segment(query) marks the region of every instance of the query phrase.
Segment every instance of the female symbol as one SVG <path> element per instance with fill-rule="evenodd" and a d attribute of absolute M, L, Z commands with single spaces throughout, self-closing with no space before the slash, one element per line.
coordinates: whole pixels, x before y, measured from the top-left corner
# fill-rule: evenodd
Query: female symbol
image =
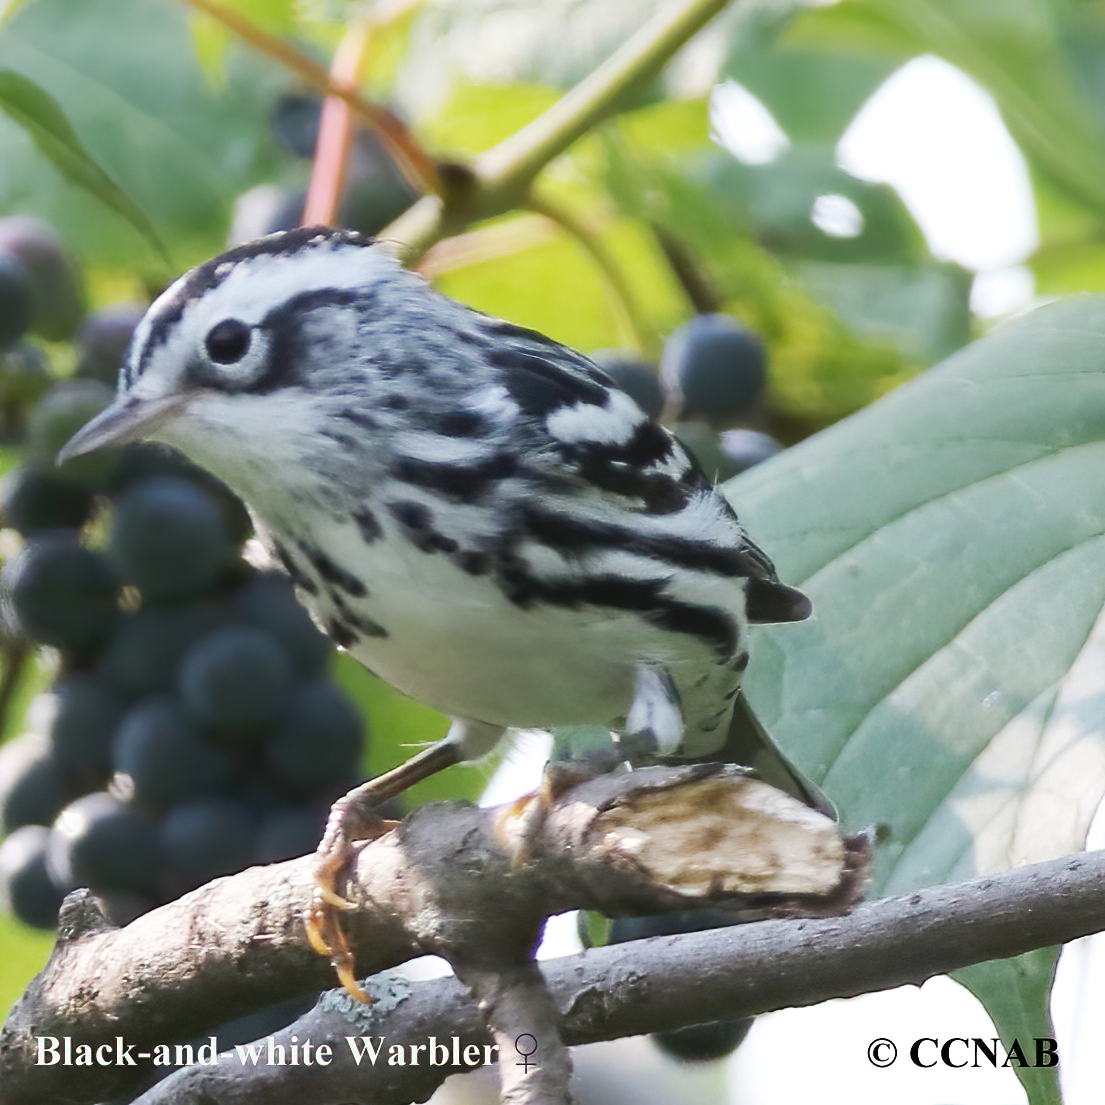
<path fill-rule="evenodd" d="M 538 1047 L 538 1042 L 532 1034 L 528 1033 L 523 1033 L 516 1038 L 515 1043 L 516 1050 L 523 1058 L 521 1062 L 515 1064 L 523 1066 L 524 1072 L 528 1073 L 529 1061 L 529 1057 L 535 1053 Z M 532 1047 L 529 1042 L 524 1046 L 529 1050 L 523 1050 L 522 1040 L 532 1042 Z"/>

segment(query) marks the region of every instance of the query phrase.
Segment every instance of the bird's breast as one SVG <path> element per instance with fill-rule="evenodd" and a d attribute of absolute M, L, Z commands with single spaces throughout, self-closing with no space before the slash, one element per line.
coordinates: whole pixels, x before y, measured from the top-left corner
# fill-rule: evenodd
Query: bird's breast
<path fill-rule="evenodd" d="M 464 557 L 429 543 L 422 549 L 374 515 L 372 525 L 349 521 L 322 520 L 305 533 L 270 527 L 267 541 L 293 577 L 321 627 L 377 676 L 419 701 L 447 714 L 517 728 L 593 723 L 613 725 L 629 711 L 636 665 L 644 661 L 671 669 L 689 717 L 710 717 L 727 709 L 726 691 L 737 684 L 740 675 L 705 642 L 690 634 L 669 632 L 650 621 L 647 610 L 611 608 L 590 602 L 521 602 L 493 571 L 466 571 Z"/>

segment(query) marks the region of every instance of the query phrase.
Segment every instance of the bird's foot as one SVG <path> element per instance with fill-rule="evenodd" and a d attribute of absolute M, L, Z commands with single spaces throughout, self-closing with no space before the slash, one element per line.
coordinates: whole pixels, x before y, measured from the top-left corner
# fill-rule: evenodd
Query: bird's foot
<path fill-rule="evenodd" d="M 325 831 L 316 852 L 315 885 L 312 900 L 306 914 L 306 930 L 309 943 L 316 952 L 329 958 L 344 989 L 357 1000 L 367 1003 L 369 999 L 355 979 L 354 956 L 340 919 L 340 913 L 355 908 L 355 904 L 339 892 L 360 846 L 379 837 L 399 823 L 380 818 L 373 807 L 389 795 L 379 793 L 378 780 L 373 780 L 351 791 L 335 803 L 331 810 Z"/>
<path fill-rule="evenodd" d="M 614 749 L 606 750 L 590 750 L 580 758 L 567 761 L 551 761 L 544 766 L 540 788 L 523 796 L 504 808 L 495 820 L 494 833 L 497 840 L 510 856 L 513 866 L 521 866 L 534 859 L 535 845 L 553 804 L 566 793 L 580 784 L 612 771 L 620 765 L 623 759 Z"/>
<path fill-rule="evenodd" d="M 346 934 L 340 922 L 340 913 L 356 906 L 338 891 L 346 878 L 359 846 L 378 838 L 399 824 L 380 817 L 378 811 L 382 803 L 397 796 L 414 784 L 459 761 L 486 752 L 502 734 L 503 728 L 455 718 L 447 736 L 424 749 L 399 766 L 355 788 L 335 803 L 317 851 L 316 884 L 306 918 L 307 937 L 313 949 L 329 957 L 344 988 L 358 1000 L 368 1002 L 367 996 L 354 977 L 354 956 Z"/>

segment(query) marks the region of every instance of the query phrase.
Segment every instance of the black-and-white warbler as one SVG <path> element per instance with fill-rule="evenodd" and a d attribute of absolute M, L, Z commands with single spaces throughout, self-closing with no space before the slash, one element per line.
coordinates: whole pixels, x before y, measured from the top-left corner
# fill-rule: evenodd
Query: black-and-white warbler
<path fill-rule="evenodd" d="M 486 754 L 507 728 L 602 723 L 621 734 L 627 758 L 724 759 L 755 766 L 767 780 L 816 803 L 816 795 L 777 756 L 743 704 L 739 683 L 748 658 L 748 623 L 801 620 L 811 609 L 805 595 L 780 583 L 771 563 L 750 539 L 725 498 L 701 475 L 679 443 L 586 358 L 530 330 L 485 316 L 434 292 L 420 277 L 402 269 L 383 247 L 350 232 L 310 228 L 281 233 L 231 250 L 184 275 L 157 300 L 135 333 L 114 404 L 69 442 L 63 457 L 142 437 L 173 445 L 224 480 L 251 508 L 259 533 L 298 584 L 319 622 L 336 641 L 391 685 L 454 718 L 446 738 L 365 788 L 365 798 L 339 806 L 323 844 L 322 897 L 338 902 L 332 888 L 362 807 L 443 766 Z M 341 960 L 340 930 L 316 918 L 315 935 Z"/>

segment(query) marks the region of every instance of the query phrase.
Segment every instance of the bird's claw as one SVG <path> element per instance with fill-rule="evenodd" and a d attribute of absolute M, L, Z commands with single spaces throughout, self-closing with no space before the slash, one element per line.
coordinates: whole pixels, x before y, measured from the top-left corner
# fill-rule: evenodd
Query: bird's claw
<path fill-rule="evenodd" d="M 341 924 L 339 913 L 356 909 L 356 904 L 338 891 L 358 850 L 357 845 L 377 838 L 395 826 L 398 822 L 383 819 L 372 813 L 365 788 L 359 788 L 338 801 L 332 809 L 325 832 L 318 847 L 313 897 L 305 919 L 306 935 L 313 950 L 329 959 L 343 988 L 356 1000 L 367 1003 L 370 999 L 358 983 L 354 971 L 355 958 L 347 936 Z"/>
<path fill-rule="evenodd" d="M 598 768 L 590 763 L 552 761 L 546 764 L 539 789 L 521 797 L 504 808 L 496 818 L 493 831 L 496 839 L 510 855 L 512 865 L 518 867 L 530 862 L 534 856 L 536 840 L 554 803 L 577 785 L 605 772 L 608 768 L 604 765 Z"/>

